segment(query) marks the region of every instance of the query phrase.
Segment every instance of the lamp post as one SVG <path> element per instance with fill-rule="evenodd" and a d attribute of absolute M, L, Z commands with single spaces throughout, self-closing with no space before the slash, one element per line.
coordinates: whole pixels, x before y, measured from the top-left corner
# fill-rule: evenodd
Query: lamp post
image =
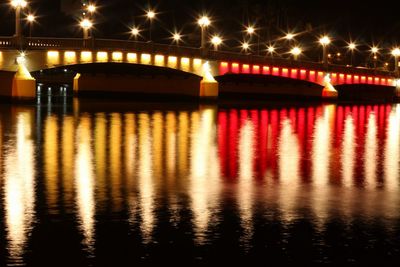
<path fill-rule="evenodd" d="M 327 51 L 327 47 L 330 43 L 331 41 L 329 37 L 328 36 L 324 36 L 320 38 L 319 41 L 323 48 L 323 63 L 325 68 L 329 67 L 328 66 Z"/>
<path fill-rule="evenodd" d="M 377 66 L 377 55 L 379 51 L 379 48 L 375 46 L 374 46 L 371 48 L 371 52 L 373 56 L 374 68 L 375 70 Z"/>
<path fill-rule="evenodd" d="M 11 3 L 15 10 L 15 36 L 18 38 L 22 37 L 21 22 L 21 10 L 27 6 L 27 1 L 23 0 L 12 0 Z"/>
<path fill-rule="evenodd" d="M 293 56 L 295 61 L 297 61 L 299 56 L 302 53 L 302 49 L 301 48 L 296 46 L 297 47 L 293 47 L 290 52 Z"/>
<path fill-rule="evenodd" d="M 89 38 L 89 30 L 92 28 L 93 24 L 89 19 L 83 19 L 80 23 L 80 25 L 83 30 L 83 39 L 85 40 Z"/>
<path fill-rule="evenodd" d="M 202 51 L 204 51 L 206 44 L 206 29 L 211 23 L 210 19 L 206 16 L 202 16 L 198 21 L 198 24 L 201 28 L 201 47 L 200 47 Z"/>
<path fill-rule="evenodd" d="M 394 56 L 395 60 L 395 69 L 394 67 L 395 75 L 398 76 L 399 74 L 399 60 L 400 52 L 400 48 L 394 48 L 392 51 L 392 55 Z"/>
<path fill-rule="evenodd" d="M 276 49 L 275 48 L 273 45 L 269 45 L 267 48 L 267 51 L 270 56 L 273 57 Z"/>
<path fill-rule="evenodd" d="M 216 35 L 212 37 L 211 42 L 213 44 L 215 52 L 216 50 L 217 52 L 219 45 L 223 44 L 222 43 L 222 40 L 218 35 L 217 37 Z"/>
<path fill-rule="evenodd" d="M 29 37 L 32 37 L 32 30 L 33 24 L 35 21 L 35 16 L 31 14 L 30 13 L 27 17 L 27 20 L 29 24 Z"/>
<path fill-rule="evenodd" d="M 152 42 L 152 24 L 154 17 L 155 19 L 156 14 L 153 10 L 149 10 L 146 15 L 148 20 L 149 20 L 149 42 Z"/>
<path fill-rule="evenodd" d="M 140 34 L 140 29 L 136 27 L 134 27 L 131 29 L 131 33 L 134 37 L 135 41 L 137 41 L 138 37 Z"/>
<path fill-rule="evenodd" d="M 246 29 L 246 33 L 250 36 L 250 40 L 251 42 L 251 38 L 255 33 L 256 35 L 256 30 L 253 26 L 248 26 Z M 257 55 L 259 55 L 259 54 L 260 38 L 258 34 L 257 49 Z"/>
<path fill-rule="evenodd" d="M 348 49 L 350 50 L 351 54 L 351 66 L 353 66 L 354 52 L 355 48 L 356 50 L 357 45 L 355 43 L 351 42 L 350 44 L 349 42 Z"/>
<path fill-rule="evenodd" d="M 181 34 L 176 32 L 176 33 L 173 34 L 172 37 L 173 42 L 176 43 L 177 46 L 179 46 L 179 42 L 183 39 L 182 38 Z"/>

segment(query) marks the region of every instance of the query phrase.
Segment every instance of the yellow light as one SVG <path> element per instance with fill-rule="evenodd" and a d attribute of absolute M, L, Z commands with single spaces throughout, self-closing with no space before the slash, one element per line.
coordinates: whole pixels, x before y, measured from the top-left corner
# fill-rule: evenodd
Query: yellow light
<path fill-rule="evenodd" d="M 53 64 L 51 65 L 59 64 L 59 52 L 57 51 L 48 51 L 47 54 L 48 63 Z"/>
<path fill-rule="evenodd" d="M 64 54 L 64 60 L 66 64 L 69 64 L 76 63 L 76 52 L 72 51 L 66 51 Z"/>
<path fill-rule="evenodd" d="M 392 55 L 396 57 L 400 56 L 400 48 L 396 48 L 392 50 Z"/>
<path fill-rule="evenodd" d="M 210 19 L 206 16 L 201 17 L 198 21 L 198 24 L 202 27 L 206 27 L 210 25 L 211 23 Z"/>
<path fill-rule="evenodd" d="M 92 52 L 88 51 L 82 51 L 81 54 L 81 61 L 84 62 L 91 62 L 92 60 Z"/>
<path fill-rule="evenodd" d="M 318 40 L 320 41 L 319 42 L 323 45 L 325 46 L 326 45 L 330 44 L 331 41 L 329 37 L 328 36 L 324 36 Z"/>
<path fill-rule="evenodd" d="M 106 52 L 97 52 L 96 59 L 97 57 L 97 62 L 107 62 L 108 60 L 108 53 Z"/>
<path fill-rule="evenodd" d="M 96 6 L 92 4 L 88 5 L 87 9 L 90 13 L 94 13 L 96 10 Z"/>
<path fill-rule="evenodd" d="M 80 22 L 80 26 L 84 29 L 90 29 L 93 25 L 93 23 L 88 19 L 84 19 Z"/>
<path fill-rule="evenodd" d="M 31 23 L 35 21 L 35 16 L 31 14 L 30 13 L 27 17 L 27 21 Z"/>
<path fill-rule="evenodd" d="M 162 55 L 155 55 L 155 65 L 162 66 L 164 66 L 165 62 L 165 57 Z"/>
<path fill-rule="evenodd" d="M 193 65 L 195 69 L 196 67 L 196 69 L 202 66 L 202 60 L 200 59 L 193 59 Z"/>
<path fill-rule="evenodd" d="M 27 5 L 27 1 L 23 0 L 12 0 L 11 3 L 11 5 L 15 8 L 25 8 Z"/>
<path fill-rule="evenodd" d="M 168 59 L 168 67 L 172 68 L 176 68 L 177 66 L 177 57 L 173 56 L 169 56 Z"/>
<path fill-rule="evenodd" d="M 127 56 L 127 61 L 130 63 L 137 63 L 137 54 L 135 53 L 128 53 Z"/>
<path fill-rule="evenodd" d="M 302 53 L 302 49 L 298 47 L 294 47 L 290 52 L 292 55 L 297 56 L 301 54 Z"/>
<path fill-rule="evenodd" d="M 216 81 L 211 72 L 211 68 L 209 63 L 208 61 L 203 64 L 203 81 L 208 82 L 216 82 Z"/>
<path fill-rule="evenodd" d="M 181 68 L 184 70 L 189 70 L 190 64 L 190 59 L 188 58 L 183 57 L 185 58 L 181 58 Z"/>
<path fill-rule="evenodd" d="M 151 62 L 151 55 L 149 54 L 142 54 L 141 57 L 141 63 L 144 64 L 150 64 Z"/>
<path fill-rule="evenodd" d="M 121 52 L 113 52 L 112 55 L 112 60 L 115 61 L 122 61 L 123 59 L 123 53 Z"/>
<path fill-rule="evenodd" d="M 242 49 L 245 51 L 247 51 L 250 47 L 249 43 L 245 42 L 242 44 Z"/>

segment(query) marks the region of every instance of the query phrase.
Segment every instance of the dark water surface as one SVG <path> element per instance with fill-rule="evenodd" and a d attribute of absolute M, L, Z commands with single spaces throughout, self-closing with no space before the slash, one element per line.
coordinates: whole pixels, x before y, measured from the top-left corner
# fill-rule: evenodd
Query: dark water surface
<path fill-rule="evenodd" d="M 146 265 L 167 266 L 184 262 L 188 265 L 221 263 L 264 266 L 290 263 L 297 265 L 316 263 L 332 263 L 340 266 L 346 263 L 394 265 L 400 262 L 400 191 L 399 182 L 400 138 L 400 105 L 383 104 L 375 105 L 313 104 L 301 106 L 284 105 L 260 106 L 248 109 L 225 106 L 195 105 L 185 107 L 139 106 L 134 103 L 90 106 L 75 102 L 70 107 L 0 106 L 0 266 L 135 266 Z"/>

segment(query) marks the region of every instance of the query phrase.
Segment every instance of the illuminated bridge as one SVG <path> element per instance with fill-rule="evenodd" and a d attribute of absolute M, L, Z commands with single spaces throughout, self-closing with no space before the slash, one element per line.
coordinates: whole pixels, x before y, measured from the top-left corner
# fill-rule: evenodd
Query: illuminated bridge
<path fill-rule="evenodd" d="M 37 88 L 35 79 L 27 73 L 59 68 L 65 69 L 72 67 L 76 70 L 86 65 L 97 66 L 120 63 L 123 67 L 128 65 L 145 66 L 151 69 L 169 71 L 167 76 L 179 74 L 191 77 L 183 79 L 166 78 L 163 76 L 150 78 L 127 75 L 114 76 L 100 69 L 99 73 L 92 74 L 78 73 L 74 80 L 74 90 L 77 92 L 142 93 L 169 95 L 183 95 L 199 97 L 217 97 L 219 93 L 224 92 L 243 94 L 260 94 L 297 95 L 330 98 L 337 97 L 336 86 L 355 86 L 368 87 L 378 91 L 383 88 L 392 88 L 393 94 L 397 97 L 397 88 L 400 84 L 394 72 L 373 70 L 373 69 L 348 67 L 335 65 L 243 54 L 178 46 L 120 40 L 96 39 L 92 38 L 84 39 L 32 38 L 0 37 L 0 78 L 2 86 L 0 96 L 9 96 L 19 98 L 28 98 L 35 97 Z M 225 76 L 236 76 L 246 80 L 247 84 L 241 87 L 234 82 L 218 86 L 217 80 Z M 265 79 L 261 85 L 252 84 L 253 80 Z M 274 86 L 277 84 L 289 84 L 290 86 Z M 272 83 L 274 88 L 270 88 L 267 83 Z"/>

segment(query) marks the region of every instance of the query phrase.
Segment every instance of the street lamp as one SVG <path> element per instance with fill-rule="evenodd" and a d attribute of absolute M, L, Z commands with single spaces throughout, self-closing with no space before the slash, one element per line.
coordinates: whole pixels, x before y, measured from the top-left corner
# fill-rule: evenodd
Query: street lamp
<path fill-rule="evenodd" d="M 35 22 L 35 18 L 36 19 L 34 15 L 30 14 L 29 14 L 26 19 L 27 19 L 27 20 L 29 24 L 29 37 L 33 36 L 32 35 L 32 31 L 33 23 Z"/>
<path fill-rule="evenodd" d="M 156 14 L 153 10 L 149 10 L 148 12 L 147 10 L 146 16 L 149 21 L 149 41 L 152 42 L 152 25 L 153 19 L 155 19 Z"/>
<path fill-rule="evenodd" d="M 21 10 L 26 7 L 27 7 L 27 1 L 23 0 L 12 0 L 10 5 L 14 7 L 16 16 L 15 17 L 15 35 L 16 37 L 20 37 L 22 36 L 21 25 Z"/>
<path fill-rule="evenodd" d="M 92 28 L 93 24 L 89 19 L 83 19 L 80 23 L 80 25 L 83 30 L 83 37 L 84 39 L 88 39 L 89 37 L 89 30 Z"/>
<path fill-rule="evenodd" d="M 210 19 L 206 16 L 202 16 L 198 21 L 198 24 L 201 28 L 201 49 L 203 50 L 205 49 L 206 41 L 206 29 L 211 23 Z"/>
<path fill-rule="evenodd" d="M 350 42 L 348 45 L 348 49 L 350 50 L 351 54 L 351 66 L 353 66 L 354 50 L 355 50 L 357 46 L 354 42 Z"/>
<path fill-rule="evenodd" d="M 96 12 L 97 7 L 93 4 L 89 4 L 87 7 L 88 12 L 92 14 Z"/>
<path fill-rule="evenodd" d="M 274 46 L 273 45 L 269 45 L 267 48 L 267 51 L 270 56 L 273 57 L 274 54 L 276 50 Z"/>
<path fill-rule="evenodd" d="M 327 53 L 327 47 L 331 42 L 330 38 L 328 36 L 324 36 L 320 38 L 319 41 L 323 48 L 323 63 L 326 68 L 328 66 Z"/>
<path fill-rule="evenodd" d="M 379 52 L 379 48 L 375 46 L 374 45 L 371 49 L 371 52 L 373 56 L 374 68 L 375 69 L 376 69 L 377 61 L 377 55 Z"/>
<path fill-rule="evenodd" d="M 242 52 L 243 50 L 246 54 L 248 51 L 249 49 L 250 51 L 250 44 L 247 42 L 243 42 L 241 48 L 242 48 Z"/>
<path fill-rule="evenodd" d="M 174 33 L 172 36 L 173 43 L 174 41 L 177 45 L 178 47 L 179 45 L 179 43 L 182 39 L 182 37 L 180 33 Z"/>
<path fill-rule="evenodd" d="M 215 35 L 215 36 L 212 37 L 211 42 L 214 46 L 214 50 L 216 51 L 218 50 L 218 46 L 222 44 L 222 39 L 220 37 Z"/>
<path fill-rule="evenodd" d="M 396 77 L 399 73 L 399 59 L 398 61 L 400 54 L 400 48 L 394 48 L 392 51 L 392 55 L 394 56 L 395 60 L 395 71 Z"/>
<path fill-rule="evenodd" d="M 295 61 L 296 59 L 296 61 L 298 60 L 298 56 L 302 53 L 302 49 L 301 48 L 296 46 L 297 47 L 293 47 L 290 52 L 293 56 Z"/>
<path fill-rule="evenodd" d="M 140 29 L 136 27 L 133 27 L 131 30 L 132 37 L 133 35 L 136 42 L 137 40 L 137 39 L 140 34 Z"/>
<path fill-rule="evenodd" d="M 251 37 L 255 34 L 256 34 L 256 28 L 255 30 L 254 26 L 249 26 L 246 28 L 246 32 L 249 36 L 250 34 L 250 39 L 251 41 Z M 260 47 L 260 37 L 257 33 L 257 39 L 258 37 L 257 44 L 257 55 L 259 55 Z"/>

